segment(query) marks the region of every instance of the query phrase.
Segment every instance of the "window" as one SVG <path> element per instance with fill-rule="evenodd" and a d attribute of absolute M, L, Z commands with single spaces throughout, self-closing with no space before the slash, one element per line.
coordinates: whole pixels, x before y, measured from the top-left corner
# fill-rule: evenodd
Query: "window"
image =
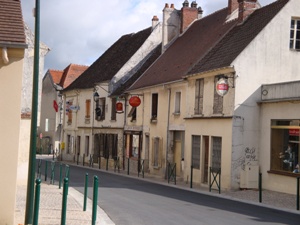
<path fill-rule="evenodd" d="M 86 157 L 89 156 L 89 136 L 85 136 L 85 155 Z"/>
<path fill-rule="evenodd" d="M 158 108 L 158 95 L 157 93 L 153 93 L 152 96 L 152 101 L 151 116 L 151 120 L 157 120 Z"/>
<path fill-rule="evenodd" d="M 69 135 L 67 135 L 67 154 L 71 153 L 70 152 L 71 146 L 71 136 Z"/>
<path fill-rule="evenodd" d="M 222 114 L 223 112 L 223 96 L 221 96 L 217 93 L 216 88 L 215 88 L 219 79 L 219 77 L 217 76 L 215 77 L 214 86 L 214 95 L 213 110 L 213 114 Z"/>
<path fill-rule="evenodd" d="M 221 167 L 221 156 L 222 142 L 222 138 L 220 137 L 212 137 L 212 168 L 215 169 L 220 169 Z"/>
<path fill-rule="evenodd" d="M 111 120 L 116 120 L 116 101 L 117 103 L 116 99 L 117 98 L 111 98 Z"/>
<path fill-rule="evenodd" d="M 174 113 L 176 114 L 180 114 L 180 110 L 181 100 L 181 92 L 176 92 L 175 95 L 175 108 Z"/>
<path fill-rule="evenodd" d="M 136 107 L 132 107 L 128 115 L 128 117 L 131 117 L 131 122 L 136 121 L 136 111 L 137 111 Z"/>
<path fill-rule="evenodd" d="M 105 120 L 105 118 L 106 100 L 105 102 L 106 98 L 104 96 L 103 98 L 99 98 L 99 99 L 96 103 L 95 115 L 95 119 L 99 121 L 101 120 Z"/>
<path fill-rule="evenodd" d="M 290 40 L 290 49 L 292 49 L 300 51 L 300 18 L 297 19 L 293 18 L 291 20 Z"/>
<path fill-rule="evenodd" d="M 204 79 L 197 79 L 195 85 L 195 104 L 194 113 L 195 115 L 199 115 L 203 113 L 203 101 Z"/>
<path fill-rule="evenodd" d="M 161 162 L 162 146 L 162 139 L 158 137 L 154 137 L 153 139 L 152 137 L 152 165 L 155 167 L 161 167 Z"/>
<path fill-rule="evenodd" d="M 77 136 L 76 145 L 76 150 L 78 155 L 80 155 L 80 150 L 81 140 L 81 136 Z"/>
<path fill-rule="evenodd" d="M 94 154 L 99 157 L 109 158 L 113 158 L 117 156 L 118 156 L 118 135 L 116 134 L 96 134 L 95 137 L 95 147 Z"/>
<path fill-rule="evenodd" d="M 194 169 L 200 169 L 200 143 L 201 141 L 200 136 L 193 135 L 192 138 L 192 165 Z"/>
<path fill-rule="evenodd" d="M 68 125 L 72 124 L 72 112 L 71 107 L 73 103 L 72 101 L 67 101 L 66 104 L 66 111 L 68 119 L 67 122 Z"/>
<path fill-rule="evenodd" d="M 85 114 L 86 112 L 85 117 L 85 123 L 90 123 L 90 114 L 91 104 L 91 100 L 89 99 L 87 99 L 85 105 Z"/>
<path fill-rule="evenodd" d="M 299 150 L 299 142 L 300 118 L 295 120 L 272 120 L 271 123 L 271 170 L 281 171 L 286 172 L 291 172 L 289 173 L 295 172 L 296 167 L 299 163 L 300 159 Z"/>

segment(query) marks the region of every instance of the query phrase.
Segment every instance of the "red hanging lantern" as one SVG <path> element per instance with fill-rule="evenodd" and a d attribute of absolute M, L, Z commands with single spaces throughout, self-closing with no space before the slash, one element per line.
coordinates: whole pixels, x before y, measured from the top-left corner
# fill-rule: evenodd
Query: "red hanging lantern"
<path fill-rule="evenodd" d="M 132 96 L 129 100 L 129 104 L 133 107 L 138 107 L 141 103 L 141 99 L 137 96 Z"/>
<path fill-rule="evenodd" d="M 116 112 L 118 113 L 122 113 L 123 111 L 123 104 L 121 102 L 117 102 L 116 105 Z"/>

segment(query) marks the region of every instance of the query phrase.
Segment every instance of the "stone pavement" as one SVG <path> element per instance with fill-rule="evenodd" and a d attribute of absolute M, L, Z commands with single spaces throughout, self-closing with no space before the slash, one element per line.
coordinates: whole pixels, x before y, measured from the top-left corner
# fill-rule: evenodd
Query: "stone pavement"
<path fill-rule="evenodd" d="M 130 176 L 135 179 L 140 179 L 149 182 L 153 182 L 174 187 L 217 197 L 230 199 L 247 203 L 280 210 L 287 211 L 292 213 L 299 214 L 300 219 L 300 211 L 296 210 L 296 195 L 288 194 L 265 190 L 262 191 L 262 203 L 259 202 L 259 190 L 247 190 L 225 191 L 221 191 L 220 195 L 216 189 L 209 192 L 208 187 L 193 185 L 192 189 L 190 188 L 190 184 L 183 181 L 177 181 L 175 186 L 174 182 L 169 183 L 164 179 L 160 177 L 147 174 L 142 179 L 142 174 L 138 178 L 137 174 L 131 173 Z M 59 189 L 57 185 L 51 185 L 47 183 L 42 183 L 41 188 L 41 194 L 39 216 L 39 224 L 43 225 L 60 224 L 62 200 L 62 194 L 63 188 Z M 74 225 L 79 224 L 77 225 L 91 224 L 92 218 L 92 202 L 89 198 L 87 201 L 87 210 L 83 212 L 83 195 L 74 189 L 69 187 L 69 193 L 67 201 L 67 207 L 66 224 Z M 17 201 L 15 215 L 15 225 L 24 224 L 24 220 L 26 197 L 26 186 L 17 186 Z M 97 209 L 97 224 L 110 225 L 115 224 L 108 216 L 99 206 Z M 120 173 L 112 171 L 108 171 L 101 169 L 101 171 L 127 177 L 127 171 L 120 171 Z M 68 162 L 62 162 L 71 165 L 75 165 L 74 163 Z M 95 167 L 90 169 L 99 170 Z"/>
<path fill-rule="evenodd" d="M 58 185 L 54 185 L 47 183 L 42 183 L 40 191 L 40 202 L 38 224 L 41 225 L 48 225 L 61 224 L 61 214 L 62 204 L 63 188 L 59 189 Z M 87 204 L 86 211 L 83 211 L 83 201 L 84 199 L 82 194 L 69 186 L 68 192 L 67 203 L 66 224 L 73 225 L 82 225 L 91 224 L 92 218 L 92 201 L 87 198 Z M 27 187 L 25 186 L 18 186 L 17 189 L 16 205 L 15 216 L 15 224 L 17 225 L 24 224 L 25 218 L 26 196 L 27 191 Z M 96 224 L 101 225 L 112 225 L 114 224 L 104 211 L 98 206 L 97 209 L 97 215 Z"/>

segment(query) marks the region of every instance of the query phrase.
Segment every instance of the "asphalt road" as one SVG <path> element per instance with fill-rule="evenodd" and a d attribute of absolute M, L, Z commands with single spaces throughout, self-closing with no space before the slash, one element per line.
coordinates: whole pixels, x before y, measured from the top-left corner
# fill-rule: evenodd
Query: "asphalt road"
<path fill-rule="evenodd" d="M 231 200 L 212 196 L 177 188 L 173 186 L 154 183 L 124 175 L 113 174 L 86 167 L 70 166 L 70 174 L 69 185 L 84 194 L 85 173 L 88 173 L 89 183 L 88 195 L 92 200 L 93 192 L 93 176 L 99 177 L 98 200 L 98 204 L 108 215 L 116 225 L 216 225 L 255 225 L 262 224 L 269 225 L 273 224 L 280 225 L 300 225 L 300 215 L 277 210 Z M 56 166 L 56 173 L 55 178 L 59 178 L 58 170 L 60 166 Z"/>

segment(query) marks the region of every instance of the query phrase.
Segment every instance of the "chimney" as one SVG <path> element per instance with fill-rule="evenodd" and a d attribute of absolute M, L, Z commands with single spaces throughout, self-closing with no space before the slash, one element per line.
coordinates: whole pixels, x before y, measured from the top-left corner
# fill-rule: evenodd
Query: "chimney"
<path fill-rule="evenodd" d="M 152 30 L 155 28 L 159 21 L 158 17 L 155 15 L 154 15 L 152 19 Z"/>
<path fill-rule="evenodd" d="M 191 7 L 189 7 L 189 3 L 188 0 L 185 0 L 183 4 L 183 6 L 181 10 L 181 26 L 180 33 L 183 33 L 194 20 L 198 19 L 198 12 L 196 0 L 191 3 Z"/>
<path fill-rule="evenodd" d="M 259 8 L 259 6 L 257 2 L 257 0 L 238 0 L 239 5 L 238 22 L 241 23 L 251 14 L 258 8 Z"/>
<path fill-rule="evenodd" d="M 201 7 L 198 7 L 198 19 L 201 19 L 203 14 L 203 11 Z"/>
<path fill-rule="evenodd" d="M 228 15 L 231 15 L 235 10 L 239 8 L 239 5 L 238 0 L 228 0 Z"/>
<path fill-rule="evenodd" d="M 169 4 L 166 3 L 164 8 L 163 11 L 162 31 L 162 52 L 164 52 L 167 47 L 167 45 L 171 40 L 179 35 L 180 27 L 180 17 L 178 12 L 179 11 L 174 8 L 174 4 L 170 4 L 172 5 L 170 7 Z"/>

